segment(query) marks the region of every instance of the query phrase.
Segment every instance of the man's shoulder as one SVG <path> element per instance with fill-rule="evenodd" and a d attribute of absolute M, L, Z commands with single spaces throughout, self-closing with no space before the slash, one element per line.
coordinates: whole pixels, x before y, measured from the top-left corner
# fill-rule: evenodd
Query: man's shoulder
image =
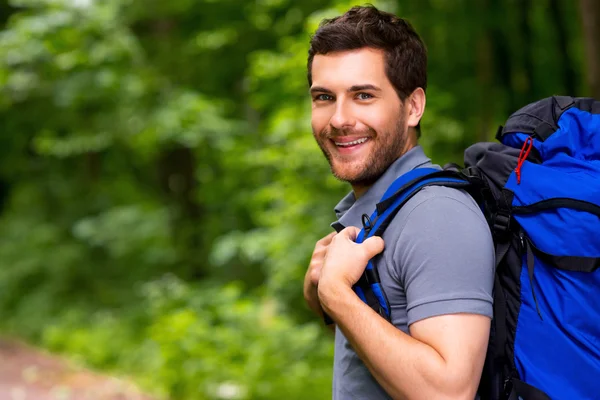
<path fill-rule="evenodd" d="M 422 189 L 413 196 L 402 208 L 400 212 L 406 216 L 410 214 L 414 214 L 415 209 L 421 209 L 425 208 L 430 212 L 440 213 L 453 212 L 465 212 L 470 211 L 481 217 L 484 222 L 485 220 L 481 211 L 474 198 L 464 190 L 445 186 L 429 186 Z"/>
<path fill-rule="evenodd" d="M 428 226 L 440 228 L 444 225 L 449 224 L 454 224 L 457 219 L 463 221 L 463 223 L 472 225 L 476 229 L 487 229 L 487 223 L 483 214 L 477 203 L 466 191 L 455 188 L 443 186 L 429 186 L 422 189 L 406 202 L 406 203 L 399 211 L 393 222 L 388 229 L 391 236 L 398 236 L 407 225 L 425 228 Z M 447 218 L 452 215 L 455 218 Z"/>

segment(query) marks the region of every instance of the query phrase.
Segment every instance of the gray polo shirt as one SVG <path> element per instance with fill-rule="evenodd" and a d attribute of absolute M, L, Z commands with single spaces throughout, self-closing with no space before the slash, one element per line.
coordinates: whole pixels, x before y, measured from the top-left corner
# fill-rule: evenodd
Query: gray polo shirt
<path fill-rule="evenodd" d="M 489 228 L 478 206 L 472 198 L 463 191 L 447 187 L 431 186 L 423 189 L 405 204 L 383 234 L 385 249 L 375 265 L 379 272 L 382 285 L 390 303 L 393 325 L 408 334 L 410 324 L 429 317 L 455 313 L 474 313 L 492 317 L 492 291 L 494 275 L 494 248 Z M 333 400 L 361 399 L 391 399 L 373 377 L 339 329 L 336 329 L 333 383 Z M 421 147 L 417 146 L 395 161 L 371 188 L 356 201 L 352 192 L 342 199 L 335 209 L 338 221 L 331 224 L 338 230 L 348 226 L 362 227 L 361 214 L 371 214 L 376 204 L 389 186 L 397 177 L 415 168 L 426 167 L 437 168 L 424 153 Z"/>

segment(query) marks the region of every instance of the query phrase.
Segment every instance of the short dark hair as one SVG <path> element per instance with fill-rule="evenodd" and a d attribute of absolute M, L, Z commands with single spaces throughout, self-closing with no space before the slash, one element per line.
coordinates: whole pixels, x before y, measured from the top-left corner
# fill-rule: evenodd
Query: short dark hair
<path fill-rule="evenodd" d="M 385 51 L 386 75 L 395 89 L 399 97 L 403 101 L 416 89 L 420 87 L 425 91 L 427 84 L 427 51 L 423 42 L 409 22 L 390 13 L 382 11 L 371 5 L 353 7 L 343 15 L 330 19 L 324 19 L 315 33 L 311 38 L 307 65 L 309 86 L 312 85 L 312 62 L 316 54 L 327 54 L 331 52 L 355 50 L 366 47 Z"/>

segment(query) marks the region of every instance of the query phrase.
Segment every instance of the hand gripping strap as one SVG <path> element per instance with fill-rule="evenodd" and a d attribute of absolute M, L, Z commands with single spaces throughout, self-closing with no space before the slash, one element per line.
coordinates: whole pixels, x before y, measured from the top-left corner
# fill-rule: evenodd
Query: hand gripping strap
<path fill-rule="evenodd" d="M 396 179 L 385 192 L 372 215 L 368 218 L 363 218 L 363 226 L 356 239 L 356 243 L 361 243 L 369 237 L 382 235 L 384 231 L 398 211 L 409 199 L 425 186 L 438 185 L 456 187 L 465 187 L 469 185 L 468 181 L 455 172 L 428 168 L 418 168 L 407 173 Z M 362 300 L 384 318 L 391 321 L 391 312 L 389 303 L 381 285 L 378 272 L 374 263 L 374 259 L 370 259 L 359 281 L 354 285 L 353 289 Z"/>

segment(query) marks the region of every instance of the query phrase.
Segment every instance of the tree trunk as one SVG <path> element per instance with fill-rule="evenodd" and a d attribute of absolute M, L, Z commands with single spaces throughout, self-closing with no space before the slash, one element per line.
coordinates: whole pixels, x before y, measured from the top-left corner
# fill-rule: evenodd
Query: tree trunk
<path fill-rule="evenodd" d="M 551 20 L 555 26 L 558 40 L 557 44 L 561 62 L 560 68 L 563 79 L 563 87 L 565 95 L 576 96 L 577 87 L 575 73 L 571 58 L 568 52 L 568 33 L 566 28 L 565 13 L 560 9 L 559 0 L 551 0 L 549 10 Z"/>
<path fill-rule="evenodd" d="M 531 0 L 525 0 L 519 3 L 520 19 L 520 29 L 523 51 L 521 52 L 523 59 L 522 58 L 523 71 L 526 83 L 523 87 L 522 97 L 518 103 L 511 104 L 511 110 L 515 110 L 533 101 L 536 93 L 538 93 L 536 86 L 534 71 L 535 67 L 533 57 L 533 36 L 530 24 L 531 6 L 532 5 Z"/>
<path fill-rule="evenodd" d="M 494 27 L 490 9 L 494 10 L 496 3 L 489 0 L 483 0 L 478 3 L 482 18 L 478 26 L 479 32 L 476 46 L 477 52 L 476 66 L 477 74 L 477 81 L 479 89 L 478 97 L 478 113 L 479 117 L 476 140 L 481 141 L 489 140 L 492 130 L 492 125 L 495 89 L 494 80 L 495 73 L 494 62 Z"/>
<path fill-rule="evenodd" d="M 580 0 L 580 9 L 583 26 L 583 34 L 585 45 L 586 56 L 587 82 L 589 87 L 587 92 L 594 97 L 600 99 L 600 1 L 596 0 Z"/>
<path fill-rule="evenodd" d="M 4 29 L 6 23 L 11 16 L 11 15 L 17 11 L 17 10 L 18 9 L 11 5 L 8 1 L 4 0 L 0 0 L 0 29 Z"/>
<path fill-rule="evenodd" d="M 491 22 L 487 24 L 490 30 L 490 38 L 492 46 L 491 62 L 493 62 L 493 79 L 500 90 L 500 94 L 506 95 L 506 104 L 502 104 L 502 109 L 514 110 L 516 106 L 515 98 L 518 98 L 518 93 L 513 84 L 514 64 L 514 57 L 511 57 L 511 50 L 508 45 L 510 41 L 508 34 L 507 29 L 498 22 L 498 19 L 504 20 L 506 15 L 506 9 L 507 5 L 500 4 L 498 0 L 495 0 L 490 3 L 491 16 L 500 16 L 500 18 L 490 18 Z M 493 100 L 497 103 L 499 101 Z"/>
<path fill-rule="evenodd" d="M 162 144 L 162 149 L 157 160 L 158 177 L 160 186 L 167 202 L 174 210 L 171 221 L 174 241 L 183 248 L 184 257 L 181 269 L 176 272 L 185 279 L 200 278 L 205 275 L 205 261 L 196 255 L 206 253 L 210 238 L 206 236 L 199 222 L 204 212 L 204 206 L 201 199 L 197 199 L 198 183 L 196 176 L 197 159 L 193 149 L 176 143 Z M 170 49 L 177 40 L 177 21 L 168 17 L 149 21 L 137 27 L 138 31 L 148 30 L 148 34 L 154 38 L 156 47 L 161 54 L 166 54 L 166 49 Z"/>

